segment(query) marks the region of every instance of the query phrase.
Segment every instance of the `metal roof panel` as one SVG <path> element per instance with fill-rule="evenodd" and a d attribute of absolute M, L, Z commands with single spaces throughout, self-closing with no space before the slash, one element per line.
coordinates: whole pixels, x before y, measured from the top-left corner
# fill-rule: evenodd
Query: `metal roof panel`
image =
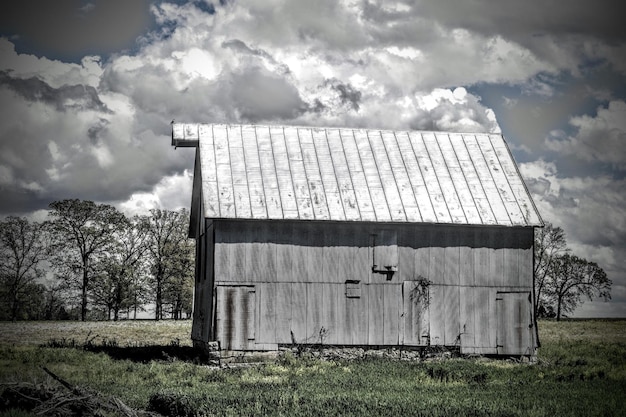
<path fill-rule="evenodd" d="M 201 190 L 205 218 L 324 220 L 347 221 L 433 223 L 516 226 L 542 226 L 542 221 L 502 135 L 457 133 L 273 126 L 175 123 L 172 127 L 172 144 L 176 146 L 198 146 L 200 180 L 194 182 Z"/>

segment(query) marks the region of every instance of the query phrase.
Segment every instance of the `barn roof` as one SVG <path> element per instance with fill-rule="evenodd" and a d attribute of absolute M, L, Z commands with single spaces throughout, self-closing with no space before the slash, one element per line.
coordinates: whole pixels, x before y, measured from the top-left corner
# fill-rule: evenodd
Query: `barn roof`
<path fill-rule="evenodd" d="M 542 226 L 541 219 L 502 135 L 488 134 L 278 126 L 173 123 L 172 145 L 197 147 L 194 187 L 194 202 L 201 196 L 205 218 L 239 219 L 306 220 L 430 223 L 517 226 Z"/>

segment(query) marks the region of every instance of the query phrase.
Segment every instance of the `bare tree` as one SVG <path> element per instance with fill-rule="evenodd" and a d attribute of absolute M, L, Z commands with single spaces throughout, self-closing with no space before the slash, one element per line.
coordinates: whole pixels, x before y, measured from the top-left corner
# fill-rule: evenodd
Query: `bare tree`
<path fill-rule="evenodd" d="M 560 255 L 568 252 L 565 236 L 563 229 L 559 227 L 555 227 L 551 224 L 547 223 L 544 228 L 535 229 L 534 260 L 534 317 L 539 317 L 544 315 L 551 305 L 544 292 L 546 281 L 553 266 L 556 258 Z"/>
<path fill-rule="evenodd" d="M 564 313 L 572 312 L 582 301 L 583 296 L 591 301 L 595 298 L 600 298 L 606 301 L 610 300 L 611 281 L 603 270 L 596 263 L 568 254 L 556 256 L 553 261 L 550 273 L 547 276 L 545 285 L 546 295 L 549 300 L 556 305 L 556 318 L 558 322 Z"/>
<path fill-rule="evenodd" d="M 151 275 L 153 283 L 155 308 L 155 320 L 163 319 L 164 292 L 170 280 L 180 272 L 175 266 L 179 258 L 186 255 L 186 242 L 188 238 L 188 214 L 187 210 L 174 211 L 154 209 L 144 219 L 149 240 L 148 249 Z"/>
<path fill-rule="evenodd" d="M 30 222 L 26 218 L 10 217 L 0 222 L 0 293 L 8 310 L 8 318 L 15 321 L 20 313 L 20 308 L 27 306 L 27 302 L 43 294 L 42 285 L 36 282 L 45 274 L 40 265 L 45 258 L 44 229 L 42 223 Z"/>
<path fill-rule="evenodd" d="M 126 219 L 113 234 L 113 239 L 109 248 L 97 261 L 97 272 L 93 289 L 94 302 L 104 307 L 107 311 L 107 318 L 111 319 L 111 312 L 115 321 L 119 320 L 120 311 L 130 308 L 135 300 L 136 292 L 134 285 L 137 281 L 136 276 L 142 273 L 143 256 L 147 249 L 146 243 L 147 239 L 143 224 L 137 216 L 132 219 Z"/>
<path fill-rule="evenodd" d="M 49 205 L 50 224 L 54 238 L 52 247 L 53 251 L 51 262 L 63 279 L 72 284 L 79 291 L 81 299 L 81 320 L 86 320 L 88 303 L 88 295 L 94 270 L 94 260 L 108 249 L 112 243 L 115 231 L 124 223 L 126 217 L 111 205 L 99 204 L 86 200 L 71 199 L 53 202 Z"/>
<path fill-rule="evenodd" d="M 193 297 L 195 242 L 190 239 L 184 239 L 180 244 L 176 252 L 176 256 L 170 259 L 168 265 L 172 272 L 171 278 L 165 283 L 163 301 L 170 306 L 171 316 L 175 319 L 182 319 L 184 312 L 188 317 L 192 311 Z"/>

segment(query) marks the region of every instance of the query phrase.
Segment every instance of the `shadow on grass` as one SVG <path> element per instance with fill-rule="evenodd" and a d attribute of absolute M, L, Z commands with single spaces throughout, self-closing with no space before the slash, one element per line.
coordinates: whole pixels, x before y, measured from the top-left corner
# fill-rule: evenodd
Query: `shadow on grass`
<path fill-rule="evenodd" d="M 211 364 L 217 359 L 219 363 L 219 358 L 212 357 L 198 349 L 188 346 L 181 346 L 176 343 L 171 343 L 167 345 L 152 345 L 120 346 L 116 341 L 106 340 L 101 344 L 93 342 L 89 340 L 84 343 L 80 343 L 73 339 L 67 339 L 55 340 L 53 339 L 42 345 L 42 347 L 57 348 L 70 348 L 82 350 L 95 353 L 103 353 L 116 360 L 128 360 L 140 363 L 147 363 L 151 361 L 180 361 L 205 364 Z"/>
<path fill-rule="evenodd" d="M 129 360 L 134 362 L 145 363 L 152 361 L 181 361 L 197 363 L 205 363 L 209 362 L 209 358 L 198 350 L 188 346 L 162 345 L 134 346 L 130 347 L 112 346 L 93 345 L 91 346 L 84 346 L 83 349 L 90 352 L 99 353 L 105 353 L 113 359 L 120 360 Z"/>

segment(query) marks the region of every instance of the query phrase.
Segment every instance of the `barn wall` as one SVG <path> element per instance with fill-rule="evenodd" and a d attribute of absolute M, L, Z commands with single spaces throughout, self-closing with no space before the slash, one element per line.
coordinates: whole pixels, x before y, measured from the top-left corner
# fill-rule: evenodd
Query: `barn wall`
<path fill-rule="evenodd" d="M 532 228 L 519 228 L 361 223 L 315 222 L 215 221 L 215 286 L 255 286 L 255 344 L 271 347 L 279 343 L 317 343 L 351 345 L 459 345 L 468 353 L 496 353 L 497 335 L 496 299 L 499 292 L 532 292 Z M 410 297 L 419 283 L 429 281 L 427 297 L 411 301 Z M 375 263 L 375 270 L 398 269 L 392 274 L 372 272 Z"/>
<path fill-rule="evenodd" d="M 193 316 L 192 335 L 193 340 L 201 343 L 210 341 L 214 339 L 214 297 L 213 290 L 215 281 L 214 270 L 214 224 L 200 219 L 198 227 L 198 235 L 196 238 L 196 254 Z"/>

